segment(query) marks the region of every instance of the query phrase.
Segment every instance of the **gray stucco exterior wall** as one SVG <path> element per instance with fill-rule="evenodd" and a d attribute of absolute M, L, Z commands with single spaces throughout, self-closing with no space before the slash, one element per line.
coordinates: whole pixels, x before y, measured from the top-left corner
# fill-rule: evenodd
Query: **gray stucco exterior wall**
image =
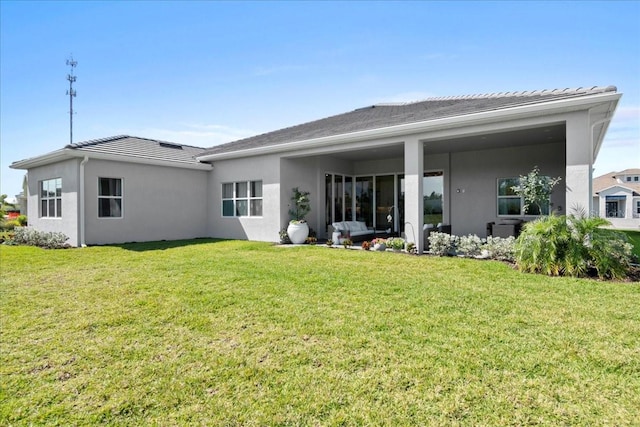
<path fill-rule="evenodd" d="M 172 240 L 207 237 L 207 171 L 89 159 L 85 166 L 85 212 L 86 244 L 100 244 L 164 240 Z M 121 178 L 123 186 L 123 213 L 121 218 L 98 218 L 98 180 L 100 178 Z"/>
<path fill-rule="evenodd" d="M 234 160 L 216 161 L 213 169 L 209 174 L 209 190 L 207 200 L 209 218 L 207 226 L 208 233 L 211 237 L 234 239 L 244 239 L 260 241 L 278 241 L 278 234 L 281 214 L 280 195 L 280 157 L 273 155 L 266 155 Z M 263 201 L 263 215 L 259 217 L 222 217 L 222 184 L 227 183 L 257 181 L 262 181 Z"/>
<path fill-rule="evenodd" d="M 541 175 L 564 178 L 555 188 L 551 199 L 554 209 L 562 208 L 561 214 L 567 213 L 565 203 L 565 143 L 556 143 L 519 147 L 451 153 L 450 202 L 452 232 L 457 235 L 476 234 L 483 237 L 486 233 L 486 223 L 491 221 L 500 222 L 497 212 L 497 178 L 516 177 L 527 174 L 535 165 L 539 166 Z"/>
<path fill-rule="evenodd" d="M 30 169 L 28 175 L 27 213 L 29 225 L 38 230 L 48 232 L 61 232 L 69 237 L 68 243 L 74 246 L 79 244 L 78 226 L 79 222 L 78 197 L 79 169 L 80 159 L 70 159 L 68 160 Z M 44 180 L 54 179 L 61 178 L 62 184 L 62 216 L 58 218 L 42 217 L 40 210 L 40 183 Z"/>

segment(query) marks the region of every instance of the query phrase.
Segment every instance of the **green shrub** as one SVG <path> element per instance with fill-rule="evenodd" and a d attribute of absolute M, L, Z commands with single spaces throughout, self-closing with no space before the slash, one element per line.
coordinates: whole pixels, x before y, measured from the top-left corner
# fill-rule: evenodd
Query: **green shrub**
<path fill-rule="evenodd" d="M 50 249 L 56 249 L 69 247 L 69 245 L 65 243 L 69 238 L 61 232 L 43 232 L 27 227 L 18 227 L 15 231 L 11 244 L 35 246 Z"/>
<path fill-rule="evenodd" d="M 453 254 L 458 240 L 457 236 L 454 236 L 447 233 L 433 232 L 428 236 L 430 252 L 433 254 L 441 256 L 445 256 Z"/>
<path fill-rule="evenodd" d="M 506 238 L 488 236 L 485 245 L 481 248 L 489 252 L 489 258 L 502 261 L 514 261 L 515 245 L 515 239 L 512 235 Z"/>
<path fill-rule="evenodd" d="M 388 247 L 394 250 L 399 251 L 403 250 L 405 245 L 405 241 L 403 238 L 397 237 L 392 237 L 386 240 L 388 241 L 386 242 L 387 246 Z"/>
<path fill-rule="evenodd" d="M 1 222 L 0 227 L 2 230 L 9 231 L 14 230 L 15 228 L 20 226 L 19 222 L 16 220 L 6 220 Z"/>
<path fill-rule="evenodd" d="M 20 226 L 27 226 L 28 220 L 26 215 L 19 215 L 16 220 Z"/>
<path fill-rule="evenodd" d="M 525 224 L 523 231 L 516 242 L 515 253 L 516 264 L 521 271 L 546 274 L 555 276 L 564 275 L 577 277 L 596 276 L 602 279 L 622 279 L 627 277 L 630 271 L 632 256 L 631 252 L 632 246 L 628 243 L 625 234 L 601 227 L 610 223 L 604 219 L 596 217 L 578 216 L 564 216 L 550 215 Z"/>
<path fill-rule="evenodd" d="M 459 237 L 456 248 L 457 253 L 466 257 L 473 257 L 481 255 L 483 245 L 485 241 L 476 235 L 468 234 L 470 235 Z"/>
<path fill-rule="evenodd" d="M 280 243 L 281 244 L 291 244 L 291 242 L 290 240 L 286 229 L 281 229 L 279 233 Z"/>

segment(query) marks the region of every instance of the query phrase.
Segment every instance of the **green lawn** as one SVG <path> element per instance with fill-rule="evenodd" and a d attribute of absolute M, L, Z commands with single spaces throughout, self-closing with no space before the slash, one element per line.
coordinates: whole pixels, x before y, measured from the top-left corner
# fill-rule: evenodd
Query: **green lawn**
<path fill-rule="evenodd" d="M 629 240 L 629 242 L 633 244 L 634 247 L 633 252 L 639 259 L 640 257 L 640 231 L 628 230 L 624 230 L 623 232 L 628 236 Z"/>
<path fill-rule="evenodd" d="M 474 425 L 638 425 L 640 412 L 640 286 L 636 283 L 615 283 L 520 274 L 504 263 L 314 247 L 276 247 L 263 243 L 199 240 L 51 251 L 25 247 L 0 246 L 0 376 L 0 425 L 277 425 Z"/>

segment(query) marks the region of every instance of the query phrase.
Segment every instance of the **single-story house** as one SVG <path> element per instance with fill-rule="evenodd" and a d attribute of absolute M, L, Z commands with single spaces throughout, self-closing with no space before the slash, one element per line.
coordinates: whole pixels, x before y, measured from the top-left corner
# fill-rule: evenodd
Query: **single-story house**
<path fill-rule="evenodd" d="M 640 228 L 640 169 L 627 169 L 619 172 L 613 172 L 594 178 L 593 184 L 594 196 L 593 206 L 595 214 L 610 221 L 614 227 L 619 228 L 636 229 Z"/>
<path fill-rule="evenodd" d="M 589 211 L 593 209 L 592 167 L 621 95 L 614 86 L 434 98 L 416 102 L 379 104 L 205 149 L 137 137 L 119 136 L 71 144 L 59 150 L 13 163 L 10 167 L 27 170 L 28 221 L 36 229 L 65 232 L 73 245 L 84 245 L 204 237 L 276 241 L 289 219 L 288 212 L 293 186 L 310 193 L 312 209 L 306 220 L 320 238 L 326 237 L 329 224 L 349 219 L 364 222 L 368 228 L 402 233 L 420 249 L 424 248 L 423 225 L 438 222 L 450 225 L 452 233 L 485 235 L 487 223 L 511 219 L 533 219 L 523 211 L 523 201 L 510 189 L 516 180 L 537 165 L 543 175 L 563 178 L 551 196 L 549 208 L 561 213 L 580 208 Z"/>

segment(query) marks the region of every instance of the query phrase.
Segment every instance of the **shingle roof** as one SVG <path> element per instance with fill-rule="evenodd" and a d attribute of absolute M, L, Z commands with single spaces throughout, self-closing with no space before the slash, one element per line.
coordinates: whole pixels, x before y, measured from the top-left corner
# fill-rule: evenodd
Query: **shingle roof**
<path fill-rule="evenodd" d="M 496 93 L 490 94 L 435 98 L 415 102 L 378 104 L 318 120 L 243 139 L 220 145 L 207 149 L 202 155 L 217 154 L 275 145 L 343 134 L 404 124 L 465 115 L 473 113 L 484 112 L 557 100 L 617 91 L 616 86 L 599 87 Z"/>
<path fill-rule="evenodd" d="M 619 186 L 629 188 L 635 193 L 634 195 L 640 194 L 640 182 L 628 182 L 626 181 L 618 182 L 617 177 L 629 175 L 636 175 L 640 176 L 640 169 L 627 169 L 619 172 L 611 172 L 607 174 L 599 176 L 593 179 L 593 192 L 596 194 L 601 191 L 614 186 Z"/>
<path fill-rule="evenodd" d="M 67 145 L 65 148 L 97 153 L 141 158 L 181 163 L 194 164 L 200 164 L 195 158 L 204 152 L 204 148 L 196 147 L 151 139 L 123 135 L 80 142 Z"/>

